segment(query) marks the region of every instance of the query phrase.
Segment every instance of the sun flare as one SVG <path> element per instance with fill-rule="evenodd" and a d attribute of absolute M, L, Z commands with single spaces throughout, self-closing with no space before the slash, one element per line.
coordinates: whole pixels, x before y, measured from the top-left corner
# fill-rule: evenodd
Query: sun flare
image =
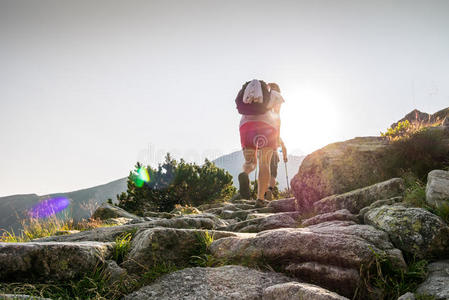
<path fill-rule="evenodd" d="M 338 113 L 336 102 L 331 96 L 321 89 L 311 86 L 306 86 L 295 89 L 289 90 L 284 93 L 285 103 L 282 109 L 281 114 L 282 123 L 281 128 L 281 137 L 290 149 L 290 153 L 297 154 L 307 154 L 322 147 L 335 140 L 339 130 Z"/>

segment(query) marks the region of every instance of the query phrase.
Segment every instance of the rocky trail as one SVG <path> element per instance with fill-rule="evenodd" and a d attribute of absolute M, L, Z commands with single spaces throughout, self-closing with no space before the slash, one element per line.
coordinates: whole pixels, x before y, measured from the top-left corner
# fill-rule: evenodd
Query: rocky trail
<path fill-rule="evenodd" d="M 432 260 L 428 278 L 417 290 L 441 299 L 449 299 L 449 278 L 447 257 L 449 253 L 449 227 L 437 216 L 422 208 L 410 207 L 401 202 L 405 187 L 402 179 L 395 178 L 360 189 L 322 199 L 314 204 L 314 213 L 302 214 L 297 209 L 298 204 L 295 198 L 275 200 L 260 208 L 254 208 L 254 201 L 240 200 L 199 207 L 195 214 L 167 213 L 147 213 L 152 217 L 137 217 L 115 206 L 104 204 L 94 214 L 97 218 L 119 221 L 126 224 L 40 239 L 27 243 L 0 243 L 0 281 L 46 282 L 76 279 L 101 266 L 112 284 L 118 284 L 126 278 L 140 275 L 164 264 L 177 266 L 177 270 L 161 277 L 128 295 L 126 299 L 353 299 L 382 299 L 382 290 L 365 285 L 363 271 L 381 256 L 391 262 L 396 269 L 407 269 L 405 255 Z M 429 202 L 442 201 L 449 197 L 449 171 L 433 171 L 429 176 L 427 196 Z M 114 255 L 117 238 L 125 234 L 132 236 L 129 249 L 119 261 Z M 204 260 L 204 267 L 189 267 L 193 256 Z M 200 244 L 201 237 L 210 237 L 210 244 Z"/>
<path fill-rule="evenodd" d="M 0 283 L 46 284 L 63 283 L 89 276 L 96 270 L 101 270 L 106 286 L 111 288 L 136 283 L 126 293 L 114 298 L 129 299 L 249 299 L 277 300 L 298 299 L 311 300 L 364 299 L 436 300 L 449 299 L 449 228 L 447 221 L 449 202 L 449 170 L 434 170 L 428 173 L 423 204 L 419 207 L 407 201 L 407 184 L 403 178 L 390 178 L 380 162 L 388 145 L 382 138 L 367 137 L 355 139 L 327 146 L 307 156 L 291 184 L 296 197 L 267 202 L 264 207 L 255 208 L 255 201 L 245 200 L 206 204 L 195 208 L 162 213 L 147 211 L 137 216 L 109 204 L 104 204 L 95 211 L 93 217 L 115 225 L 61 235 L 42 238 L 25 243 L 0 243 Z M 414 293 L 400 286 L 403 282 L 393 282 L 404 278 L 424 276 L 413 288 Z M 442 133 L 445 140 L 449 144 L 449 126 L 431 128 Z M 0 299 L 32 299 L 26 295 L 2 294 Z M 427 271 L 421 275 L 416 268 L 416 263 L 429 262 Z M 403 296 L 393 289 L 404 291 Z"/>

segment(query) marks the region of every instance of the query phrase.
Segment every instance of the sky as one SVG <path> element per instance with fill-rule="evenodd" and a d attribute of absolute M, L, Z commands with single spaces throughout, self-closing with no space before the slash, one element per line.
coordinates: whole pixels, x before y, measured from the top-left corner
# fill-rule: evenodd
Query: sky
<path fill-rule="evenodd" d="M 377 135 L 415 108 L 432 113 L 449 106 L 449 0 L 385 0 L 367 1 L 355 0 L 303 1 L 191 0 L 187 1 L 115 0 L 0 0 L 0 196 L 15 194 L 64 192 L 94 186 L 127 176 L 137 161 L 153 165 L 161 161 L 166 152 L 200 163 L 207 157 L 211 159 L 240 149 L 238 126 L 240 117 L 236 110 L 234 100 L 243 82 L 256 78 L 279 83 L 285 102 L 281 112 L 282 122 L 281 135 L 290 153 L 300 155 L 309 153 L 331 143 L 356 137 Z"/>

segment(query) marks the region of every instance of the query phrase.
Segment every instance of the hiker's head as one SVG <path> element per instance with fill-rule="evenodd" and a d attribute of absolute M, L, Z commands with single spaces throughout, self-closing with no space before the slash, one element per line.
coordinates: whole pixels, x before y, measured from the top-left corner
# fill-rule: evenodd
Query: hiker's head
<path fill-rule="evenodd" d="M 270 88 L 270 90 L 274 90 L 280 93 L 280 88 L 278 84 L 274 83 L 268 83 L 268 85 Z"/>

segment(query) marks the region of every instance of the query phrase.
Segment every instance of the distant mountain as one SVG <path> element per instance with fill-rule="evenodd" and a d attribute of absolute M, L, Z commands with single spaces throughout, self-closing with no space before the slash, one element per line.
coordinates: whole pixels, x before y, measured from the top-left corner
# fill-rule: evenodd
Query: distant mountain
<path fill-rule="evenodd" d="M 116 199 L 116 195 L 126 191 L 126 183 L 127 178 L 122 178 L 106 184 L 67 193 L 58 193 L 40 196 L 33 194 L 16 195 L 3 197 L 0 198 L 0 229 L 13 230 L 17 233 L 22 228 L 21 221 L 26 218 L 28 213 L 32 207 L 42 200 L 57 197 L 67 197 L 70 201 L 70 205 L 67 211 L 68 216 L 75 219 L 88 218 L 96 207 L 102 203 L 107 201 L 108 198 Z"/>
<path fill-rule="evenodd" d="M 238 188 L 238 174 L 242 172 L 242 167 L 244 160 L 243 156 L 242 151 L 237 151 L 230 154 L 222 156 L 218 158 L 213 161 L 218 167 L 225 169 L 233 176 L 234 185 Z M 287 165 L 289 182 L 295 174 L 296 175 L 303 160 L 305 156 L 300 156 L 288 155 L 288 161 Z M 286 178 L 285 165 L 282 159 L 282 154 L 280 154 L 281 161 L 279 162 L 278 169 L 278 173 L 277 180 L 279 183 L 279 188 L 282 190 L 287 188 L 287 182 Z M 254 181 L 255 172 L 250 173 L 250 179 Z"/>
<path fill-rule="evenodd" d="M 66 210 L 68 216 L 76 220 L 90 217 L 93 211 L 98 206 L 102 203 L 106 202 L 108 198 L 115 200 L 117 194 L 127 191 L 127 178 L 125 177 L 106 184 L 80 190 L 64 193 L 57 193 L 39 196 L 35 194 L 25 194 L 0 197 L 0 229 L 13 230 L 17 233 L 22 228 L 21 221 L 27 218 L 27 214 L 39 201 L 57 197 L 67 197 L 70 201 L 70 207 Z M 213 161 L 217 166 L 226 169 L 234 177 L 234 185 L 238 186 L 237 176 L 241 172 L 243 161 L 243 156 L 240 150 L 220 157 Z M 289 156 L 288 169 L 290 181 L 297 172 L 304 157 L 294 156 Z M 279 163 L 278 177 L 279 185 L 281 189 L 287 188 L 284 162 Z M 254 172 L 250 176 L 254 181 Z"/>

